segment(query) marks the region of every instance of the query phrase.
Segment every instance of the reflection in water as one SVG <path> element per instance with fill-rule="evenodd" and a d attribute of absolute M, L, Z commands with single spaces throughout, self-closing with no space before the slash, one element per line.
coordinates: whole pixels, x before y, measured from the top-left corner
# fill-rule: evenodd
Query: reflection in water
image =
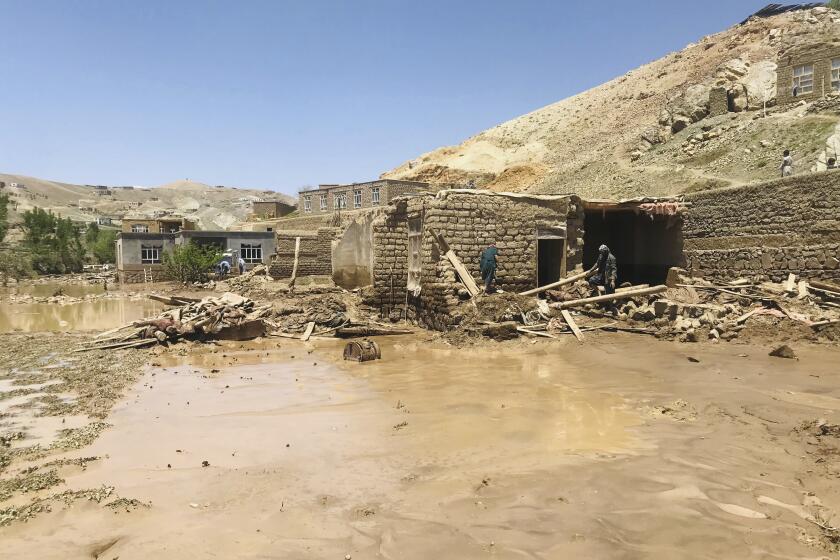
<path fill-rule="evenodd" d="M 22 331 L 27 332 L 62 331 L 82 331 L 105 330 L 120 326 L 132 321 L 156 315 L 163 311 L 164 307 L 161 303 L 149 300 L 107 299 L 94 300 L 64 305 L 39 303 L 6 305 L 0 306 L 0 332 Z"/>

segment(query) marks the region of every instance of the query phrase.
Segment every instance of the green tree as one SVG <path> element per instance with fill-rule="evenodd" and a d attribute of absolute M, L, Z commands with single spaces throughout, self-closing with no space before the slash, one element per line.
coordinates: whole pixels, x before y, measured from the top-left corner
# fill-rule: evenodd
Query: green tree
<path fill-rule="evenodd" d="M 85 243 L 88 247 L 92 247 L 96 242 L 101 231 L 97 223 L 95 222 L 90 222 L 85 232 Z"/>
<path fill-rule="evenodd" d="M 164 273 L 173 279 L 183 282 L 202 282 L 207 280 L 208 275 L 221 258 L 221 254 L 215 246 L 201 246 L 191 241 L 189 243 L 178 245 L 170 252 L 164 253 L 162 260 Z"/>
<path fill-rule="evenodd" d="M 80 229 L 68 218 L 61 218 L 38 208 L 23 213 L 24 248 L 30 252 L 32 265 L 36 272 L 43 274 L 78 272 L 83 269 L 85 253 L 85 248 L 82 241 Z"/>
<path fill-rule="evenodd" d="M 100 230 L 93 244 L 88 246 L 91 252 L 98 264 L 115 263 L 115 252 L 116 232 L 112 230 Z"/>
<path fill-rule="evenodd" d="M 0 277 L 2 277 L 2 286 L 7 285 L 9 279 L 20 280 L 24 278 L 30 278 L 35 275 L 30 258 L 24 251 L 1 250 L 0 253 Z"/>
<path fill-rule="evenodd" d="M 840 11 L 840 0 L 829 0 L 829 2 L 827 2 L 827 6 L 830 8 Z"/>
<path fill-rule="evenodd" d="M 9 196 L 6 194 L 2 194 L 0 197 L 0 243 L 4 240 L 6 235 L 8 231 L 8 216 Z"/>

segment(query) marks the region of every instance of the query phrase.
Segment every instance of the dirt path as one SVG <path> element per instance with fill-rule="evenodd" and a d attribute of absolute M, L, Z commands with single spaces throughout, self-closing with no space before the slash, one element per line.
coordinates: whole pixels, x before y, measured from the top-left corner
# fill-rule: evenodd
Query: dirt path
<path fill-rule="evenodd" d="M 812 521 L 829 520 L 840 504 L 836 470 L 800 425 L 824 417 L 836 425 L 840 403 L 836 365 L 840 351 L 816 347 L 800 350 L 800 362 L 769 358 L 765 349 L 743 345 L 690 346 L 611 335 L 578 346 L 575 342 L 495 345 L 486 349 L 456 350 L 411 339 L 385 341 L 382 362 L 361 365 L 338 362 L 339 343 L 324 342 L 312 347 L 290 342 L 211 347 L 184 355 L 164 355 L 107 418 L 110 426 L 92 446 L 65 456 L 106 456 L 83 469 L 70 465 L 61 471 L 67 488 L 111 487 L 126 500 L 113 509 L 84 501 L 0 530 L 0 556 L 52 558 L 345 558 L 552 558 L 573 556 L 595 558 L 815 558 L 837 549 L 831 535 Z"/>

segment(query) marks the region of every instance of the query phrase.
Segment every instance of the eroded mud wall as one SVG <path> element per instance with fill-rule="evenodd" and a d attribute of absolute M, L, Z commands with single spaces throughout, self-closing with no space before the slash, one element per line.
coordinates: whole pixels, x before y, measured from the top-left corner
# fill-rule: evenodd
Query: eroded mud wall
<path fill-rule="evenodd" d="M 337 285 L 349 289 L 370 285 L 372 281 L 373 243 L 373 234 L 372 223 L 375 216 L 369 213 L 355 217 L 346 227 L 343 232 L 332 244 L 332 255 L 333 279 Z"/>
<path fill-rule="evenodd" d="M 764 183 L 697 193 L 686 197 L 692 204 L 683 227 L 686 262 L 688 268 L 696 274 L 711 278 L 729 279 L 747 275 L 760 275 L 779 282 L 792 273 L 808 278 L 840 278 L 840 170 L 795 176 Z"/>

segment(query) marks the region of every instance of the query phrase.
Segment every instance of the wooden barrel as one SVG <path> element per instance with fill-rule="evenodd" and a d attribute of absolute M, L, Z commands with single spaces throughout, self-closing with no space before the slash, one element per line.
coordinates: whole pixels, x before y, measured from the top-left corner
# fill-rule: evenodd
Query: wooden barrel
<path fill-rule="evenodd" d="M 382 358 L 379 346 L 373 341 L 364 340 L 350 342 L 346 344 L 343 355 L 345 360 L 351 360 L 361 362 L 374 360 Z"/>

